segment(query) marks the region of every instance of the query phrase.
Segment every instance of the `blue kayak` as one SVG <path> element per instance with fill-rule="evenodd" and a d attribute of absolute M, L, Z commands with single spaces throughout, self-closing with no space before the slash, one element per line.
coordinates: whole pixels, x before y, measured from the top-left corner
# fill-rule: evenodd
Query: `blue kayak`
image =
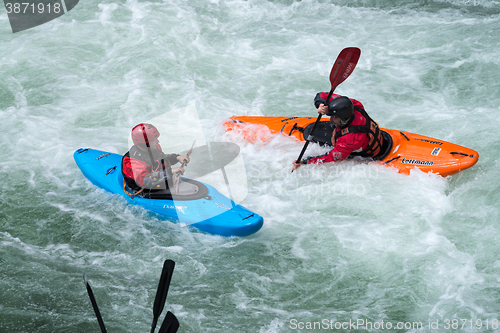
<path fill-rule="evenodd" d="M 98 187 L 112 193 L 118 194 L 125 198 L 129 203 L 140 206 L 170 220 L 183 223 L 207 233 L 225 236 L 248 236 L 258 231 L 263 226 L 263 218 L 257 214 L 236 203 L 223 195 L 211 186 L 191 179 L 181 178 L 179 185 L 179 193 L 166 195 L 152 195 L 148 198 L 139 196 L 132 197 L 124 192 L 123 177 L 121 171 L 121 165 L 122 155 L 88 148 L 82 148 L 75 151 L 74 156 L 75 161 L 85 177 Z"/>

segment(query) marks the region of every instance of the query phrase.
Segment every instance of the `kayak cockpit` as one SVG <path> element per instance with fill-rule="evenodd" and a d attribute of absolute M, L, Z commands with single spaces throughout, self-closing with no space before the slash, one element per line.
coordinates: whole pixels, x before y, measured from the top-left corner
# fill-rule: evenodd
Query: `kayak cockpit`
<path fill-rule="evenodd" d="M 137 194 L 142 198 L 148 199 L 167 200 L 177 200 L 181 201 L 196 200 L 206 197 L 208 193 L 208 188 L 202 183 L 198 181 L 192 179 L 180 178 L 178 192 L 174 190 L 168 189 L 148 190 L 146 189 Z M 127 191 L 131 191 L 130 190 L 127 186 Z"/>
<path fill-rule="evenodd" d="M 333 146 L 331 141 L 335 127 L 331 122 L 323 121 L 317 124 L 313 134 L 312 142 L 318 143 L 319 145 L 324 146 L 324 145 Z M 391 135 L 385 131 L 381 130 L 384 142 L 382 146 L 381 151 L 373 160 L 381 160 L 388 155 L 393 145 L 393 141 Z M 311 123 L 302 130 L 304 141 L 310 134 L 315 123 Z M 291 130 L 296 129 L 301 130 L 301 128 L 295 126 Z M 354 152 L 353 156 L 357 155 Z"/>

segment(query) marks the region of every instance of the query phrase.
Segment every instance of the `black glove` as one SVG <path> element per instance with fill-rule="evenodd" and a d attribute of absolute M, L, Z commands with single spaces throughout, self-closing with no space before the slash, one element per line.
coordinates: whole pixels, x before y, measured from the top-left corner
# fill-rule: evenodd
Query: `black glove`
<path fill-rule="evenodd" d="M 153 172 L 149 174 L 144 177 L 143 187 L 147 189 L 158 189 L 165 188 L 165 181 L 169 180 L 171 177 L 167 172 L 161 171 L 159 172 Z"/>

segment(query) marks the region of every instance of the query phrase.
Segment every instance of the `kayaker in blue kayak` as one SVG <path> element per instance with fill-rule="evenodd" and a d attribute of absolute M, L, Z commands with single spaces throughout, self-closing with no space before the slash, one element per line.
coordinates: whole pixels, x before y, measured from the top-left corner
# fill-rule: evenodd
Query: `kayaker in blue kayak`
<path fill-rule="evenodd" d="M 331 142 L 334 148 L 328 153 L 320 156 L 310 157 L 293 163 L 293 171 L 303 164 L 313 164 L 342 161 L 351 156 L 358 156 L 367 157 L 375 159 L 380 158 L 385 152 L 383 133 L 379 128 L 377 123 L 371 119 L 364 109 L 363 105 L 359 101 L 343 96 L 334 93 L 328 103 L 324 101 L 328 97 L 328 93 L 324 92 L 317 94 L 314 100 L 315 105 L 319 114 L 330 116 L 330 121 L 334 124 L 335 128 L 332 135 Z"/>
<path fill-rule="evenodd" d="M 148 192 L 156 190 L 165 190 L 169 188 L 173 175 L 178 173 L 183 174 L 185 169 L 182 166 L 174 168 L 170 167 L 178 162 L 187 164 L 190 160 L 188 155 L 168 154 L 163 153 L 158 140 L 160 134 L 158 130 L 154 125 L 146 123 L 140 123 L 133 128 L 131 134 L 132 140 L 134 144 L 127 153 L 123 156 L 121 166 L 124 182 L 124 186 L 131 190 L 133 195 L 137 195 L 145 190 Z"/>

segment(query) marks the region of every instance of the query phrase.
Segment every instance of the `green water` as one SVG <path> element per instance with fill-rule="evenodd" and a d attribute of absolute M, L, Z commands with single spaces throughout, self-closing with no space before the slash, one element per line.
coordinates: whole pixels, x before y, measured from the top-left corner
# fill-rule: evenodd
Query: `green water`
<path fill-rule="evenodd" d="M 0 332 L 99 332 L 99 328 L 82 279 L 86 271 L 109 332 L 148 332 L 151 324 L 153 302 L 164 259 L 177 262 L 165 309 L 172 311 L 180 321 L 180 332 L 257 332 L 261 333 L 329 331 L 358 332 L 490 332 L 499 331 L 500 249 L 497 245 L 500 186 L 497 153 L 500 148 L 497 120 L 500 97 L 500 34 L 500 5 L 494 1 L 189 1 L 80 2 L 70 13 L 41 26 L 13 35 L 6 15 L 0 15 L 0 152 L 0 180 Z M 196 106 L 206 140 L 239 142 L 245 165 L 249 192 L 241 204 L 265 218 L 261 231 L 247 238 L 225 238 L 196 232 L 182 225 L 165 222 L 91 185 L 78 170 L 71 154 L 82 146 L 125 154 L 130 130 L 134 125 L 188 105 Z M 328 74 L 339 51 L 348 46 L 358 46 L 363 52 L 354 73 L 335 91 L 360 100 L 380 126 L 413 132 L 470 147 L 481 155 L 475 167 L 447 178 L 416 172 L 407 177 L 385 167 L 348 162 L 338 166 L 325 165 L 288 172 L 302 146 L 281 137 L 266 145 L 247 145 L 224 133 L 220 122 L 232 115 L 316 116 L 312 101 L 317 91 L 329 90 Z M 307 153 L 318 154 L 325 150 L 312 144 Z M 162 133 L 164 142 L 175 139 L 176 133 Z M 345 326 L 358 321 L 367 325 Z"/>

